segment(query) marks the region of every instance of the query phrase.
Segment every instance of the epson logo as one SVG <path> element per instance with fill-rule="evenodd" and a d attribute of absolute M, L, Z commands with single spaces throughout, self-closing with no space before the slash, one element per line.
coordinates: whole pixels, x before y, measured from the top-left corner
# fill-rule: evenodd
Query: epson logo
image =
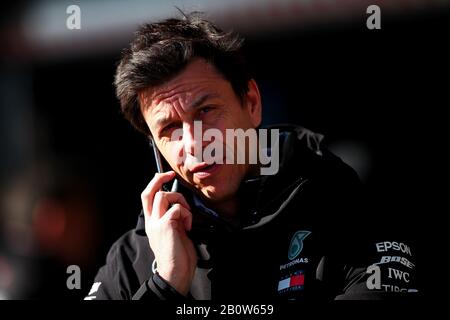
<path fill-rule="evenodd" d="M 410 247 L 403 243 L 386 241 L 384 242 L 376 243 L 377 252 L 385 252 L 390 250 L 401 251 L 402 253 L 406 253 L 412 256 L 411 250 Z"/>

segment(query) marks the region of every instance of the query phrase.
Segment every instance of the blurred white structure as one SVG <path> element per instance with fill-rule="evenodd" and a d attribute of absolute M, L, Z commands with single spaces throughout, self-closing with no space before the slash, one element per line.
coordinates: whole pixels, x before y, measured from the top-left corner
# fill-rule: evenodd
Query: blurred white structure
<path fill-rule="evenodd" d="M 114 0 L 107 1 L 97 0 L 83 0 L 74 2 L 42 0 L 25 9 L 18 25 L 8 31 L 9 40 L 15 44 L 11 47 L 18 54 L 27 52 L 37 56 L 46 58 L 64 55 L 101 52 L 108 50 L 116 50 L 126 44 L 140 23 L 157 21 L 164 18 L 180 16 L 176 6 L 185 12 L 196 11 L 205 11 L 210 19 L 226 26 L 228 25 L 245 33 L 269 33 L 284 28 L 300 27 L 313 24 L 325 24 L 343 22 L 360 22 L 364 24 L 367 16 L 366 9 L 369 5 L 376 4 L 380 6 L 383 14 L 407 14 L 430 8 L 438 8 L 449 5 L 450 0 L 229 0 L 225 1 L 221 0 L 132 0 L 128 1 Z M 67 6 L 72 4 L 78 5 L 81 10 L 81 30 L 71 30 L 67 28 L 66 21 L 69 16 L 66 12 Z"/>

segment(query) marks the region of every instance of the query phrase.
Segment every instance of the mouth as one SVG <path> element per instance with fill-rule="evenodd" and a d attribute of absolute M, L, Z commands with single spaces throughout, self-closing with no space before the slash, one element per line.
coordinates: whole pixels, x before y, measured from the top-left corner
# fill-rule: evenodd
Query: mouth
<path fill-rule="evenodd" d="M 218 168 L 219 170 L 220 165 L 216 163 L 211 164 L 201 163 L 190 170 L 190 171 L 193 175 L 199 179 L 204 179 L 211 176 Z"/>

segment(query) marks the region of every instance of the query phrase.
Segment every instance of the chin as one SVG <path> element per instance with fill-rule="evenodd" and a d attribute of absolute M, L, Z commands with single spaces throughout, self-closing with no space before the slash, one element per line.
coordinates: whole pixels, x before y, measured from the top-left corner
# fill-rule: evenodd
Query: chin
<path fill-rule="evenodd" d="M 201 192 L 206 199 L 213 201 L 219 201 L 221 200 L 221 196 L 217 189 L 213 187 L 209 186 L 208 186 L 201 189 Z"/>
<path fill-rule="evenodd" d="M 202 187 L 201 192 L 205 198 L 212 202 L 220 202 L 228 200 L 236 193 L 231 190 L 226 190 L 212 186 L 207 186 L 203 188 Z"/>

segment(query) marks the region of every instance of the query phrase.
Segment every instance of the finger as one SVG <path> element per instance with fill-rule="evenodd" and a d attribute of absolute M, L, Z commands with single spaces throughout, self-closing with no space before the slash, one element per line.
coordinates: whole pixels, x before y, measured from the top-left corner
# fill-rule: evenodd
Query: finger
<path fill-rule="evenodd" d="M 175 171 L 169 171 L 164 173 L 156 173 L 152 180 L 150 182 L 141 194 L 141 199 L 145 215 L 150 215 L 152 211 L 152 206 L 154 197 L 156 192 L 160 190 L 163 184 L 168 182 L 175 177 Z"/>
<path fill-rule="evenodd" d="M 178 203 L 188 210 L 190 210 L 190 207 L 183 195 L 180 193 L 172 192 L 168 192 L 158 191 L 155 195 L 153 203 L 152 217 L 159 218 L 163 216 L 171 205 Z"/>
<path fill-rule="evenodd" d="M 180 222 L 182 222 L 185 230 L 187 231 L 191 230 L 192 224 L 192 213 L 188 210 L 179 204 L 174 204 L 164 215 L 161 219 L 161 222 L 165 222 L 167 223 L 171 221 Z"/>

